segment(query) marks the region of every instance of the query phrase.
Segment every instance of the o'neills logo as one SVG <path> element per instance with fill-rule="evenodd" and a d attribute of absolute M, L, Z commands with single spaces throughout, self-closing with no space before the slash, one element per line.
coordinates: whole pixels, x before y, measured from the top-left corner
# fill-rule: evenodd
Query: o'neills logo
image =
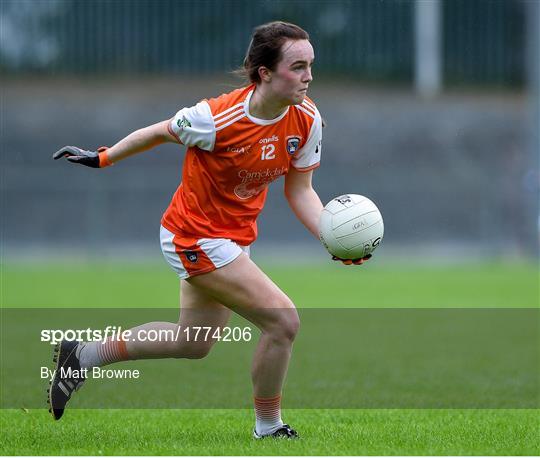
<path fill-rule="evenodd" d="M 235 187 L 234 191 L 235 195 L 241 199 L 247 199 L 261 193 L 268 185 L 268 184 L 287 172 L 287 167 L 281 167 L 279 168 L 268 168 L 264 170 L 255 171 L 251 171 L 243 169 L 238 172 L 238 176 L 242 182 Z"/>
<path fill-rule="evenodd" d="M 267 144 L 272 142 L 276 142 L 279 141 L 279 137 L 276 135 L 271 136 L 273 137 L 264 138 L 259 140 L 259 143 L 262 144 Z"/>

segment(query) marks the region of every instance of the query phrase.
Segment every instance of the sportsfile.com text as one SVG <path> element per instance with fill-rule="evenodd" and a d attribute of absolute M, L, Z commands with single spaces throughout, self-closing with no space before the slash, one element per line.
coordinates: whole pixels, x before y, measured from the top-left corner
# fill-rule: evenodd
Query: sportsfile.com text
<path fill-rule="evenodd" d="M 166 329 L 150 330 L 141 329 L 134 332 L 131 330 L 123 330 L 121 326 L 108 326 L 104 329 L 70 329 L 66 330 L 52 329 L 45 329 L 41 330 L 40 340 L 55 345 L 63 340 L 76 341 L 100 341 L 103 345 L 108 339 L 127 342 L 135 341 L 161 342 L 182 340 L 191 341 L 208 341 L 213 340 L 225 342 L 247 342 L 251 341 L 252 335 L 252 330 L 249 326 L 243 327 L 226 327 L 192 326 L 188 327 L 179 325 L 175 330 Z"/>

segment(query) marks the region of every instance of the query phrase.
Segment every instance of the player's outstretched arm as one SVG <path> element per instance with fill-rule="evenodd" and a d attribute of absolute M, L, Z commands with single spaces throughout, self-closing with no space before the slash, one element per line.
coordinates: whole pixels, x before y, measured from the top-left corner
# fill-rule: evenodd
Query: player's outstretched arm
<path fill-rule="evenodd" d="M 127 157 L 153 148 L 161 144 L 168 142 L 178 142 L 176 138 L 168 131 L 169 119 L 158 123 L 138 130 L 130 134 L 110 148 L 102 147 L 95 151 L 84 150 L 80 148 L 72 146 L 67 146 L 62 148 L 53 154 L 53 159 L 57 160 L 65 157 L 68 161 L 95 168 L 102 168 L 115 163 Z"/>

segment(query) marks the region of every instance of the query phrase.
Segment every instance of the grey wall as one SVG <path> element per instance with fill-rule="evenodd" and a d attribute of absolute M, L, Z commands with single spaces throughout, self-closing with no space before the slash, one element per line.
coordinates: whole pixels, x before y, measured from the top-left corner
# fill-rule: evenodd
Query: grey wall
<path fill-rule="evenodd" d="M 536 241 L 536 210 L 535 177 L 537 162 L 527 150 L 527 104 L 524 95 L 450 93 L 431 101 L 422 101 L 407 92 L 337 80 L 313 82 L 311 94 L 328 124 L 324 131 L 322 166 L 315 173 L 315 186 L 324 202 L 341 193 L 357 193 L 369 196 L 380 206 L 386 225 L 385 243 L 405 249 L 421 246 L 480 247 L 487 253 L 531 253 Z M 130 243 L 135 249 L 156 248 L 160 217 L 179 182 L 184 148 L 168 144 L 101 171 L 50 160 L 53 152 L 61 146 L 71 144 L 89 148 L 112 144 L 132 130 L 170 117 L 177 109 L 231 89 L 230 81 L 210 79 L 73 80 L 75 79 L 31 79 L 7 80 L 2 88 L 2 247 L 9 252 L 23 248 L 49 248 L 75 247 L 88 251 Z M 274 183 L 260 222 L 261 241 L 281 243 L 310 241 L 310 236 L 293 217 L 282 196 L 282 180 Z"/>

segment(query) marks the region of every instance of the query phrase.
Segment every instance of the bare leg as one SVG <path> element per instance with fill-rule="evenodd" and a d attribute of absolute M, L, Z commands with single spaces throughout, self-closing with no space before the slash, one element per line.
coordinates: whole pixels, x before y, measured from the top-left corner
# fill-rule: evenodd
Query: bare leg
<path fill-rule="evenodd" d="M 246 255 L 242 254 L 235 261 L 215 271 L 187 279 L 190 284 L 198 287 L 221 304 L 225 305 L 257 326 L 262 332 L 253 360 L 252 371 L 252 378 L 255 397 L 267 398 L 281 394 L 283 384 L 291 355 L 292 345 L 299 326 L 299 318 L 293 303 Z"/>
<path fill-rule="evenodd" d="M 82 343 L 78 346 L 75 342 L 63 341 L 59 344 L 57 368 L 49 389 L 49 399 L 50 411 L 57 420 L 62 416 L 66 405 L 72 393 L 84 381 L 77 375 L 62 375 L 62 371 L 58 369 L 59 365 L 74 369 L 77 374 L 81 368 L 86 369 L 131 359 L 156 358 L 201 358 L 207 355 L 215 341 L 211 339 L 207 340 L 188 340 L 183 332 L 175 333 L 179 326 L 209 326 L 215 329 L 225 326 L 232 312 L 195 286 L 182 281 L 181 290 L 181 309 L 179 323 L 157 322 L 148 323 L 131 329 L 131 334 L 127 342 L 117 339 L 107 339 L 106 343 L 94 342 Z M 149 331 L 171 331 L 171 336 L 154 341 L 146 338 Z"/>
<path fill-rule="evenodd" d="M 131 329 L 132 337 L 142 336 L 142 338 L 127 342 L 127 350 L 131 359 L 172 358 L 201 358 L 207 355 L 216 340 L 210 338 L 216 328 L 221 328 L 226 325 L 231 315 L 231 311 L 216 301 L 199 288 L 181 280 L 180 299 L 181 309 L 178 323 L 162 322 L 151 322 Z M 194 342 L 192 337 L 188 342 L 184 330 L 196 326 L 211 326 L 212 330 L 207 341 L 200 338 Z M 163 337 L 155 341 L 150 341 L 144 337 L 150 335 L 156 336 L 159 331 Z M 177 340 L 172 338 L 178 336 Z"/>

